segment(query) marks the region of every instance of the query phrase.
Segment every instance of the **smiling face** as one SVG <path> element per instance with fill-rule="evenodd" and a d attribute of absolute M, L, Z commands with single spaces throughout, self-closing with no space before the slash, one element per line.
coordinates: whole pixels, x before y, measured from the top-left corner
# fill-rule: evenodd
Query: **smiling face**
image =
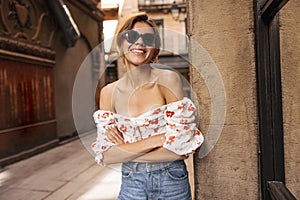
<path fill-rule="evenodd" d="M 149 45 L 152 43 L 148 41 L 151 40 L 151 35 L 155 33 L 154 32 L 153 28 L 146 23 L 144 22 L 136 22 L 131 30 L 135 31 L 134 33 L 128 36 L 124 35 L 124 39 L 122 43 L 122 47 L 124 54 L 125 59 L 127 60 L 129 65 L 128 67 L 130 68 L 138 66 L 149 63 L 153 58 L 153 56 L 155 52 L 155 40 L 153 41 L 153 45 Z M 125 37 L 129 37 L 129 41 L 125 39 Z M 137 38 L 136 42 L 134 40 Z"/>

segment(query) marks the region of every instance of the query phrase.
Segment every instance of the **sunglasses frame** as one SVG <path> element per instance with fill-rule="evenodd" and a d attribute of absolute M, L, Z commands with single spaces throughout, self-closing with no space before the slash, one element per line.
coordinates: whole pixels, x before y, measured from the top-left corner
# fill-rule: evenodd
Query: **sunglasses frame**
<path fill-rule="evenodd" d="M 126 31 L 123 35 L 123 36 L 126 40 L 128 43 L 132 44 L 134 43 L 141 37 L 144 44 L 147 46 L 155 47 L 156 43 L 157 34 L 153 33 L 147 33 L 141 34 L 138 32 L 134 30 L 130 30 Z M 138 35 L 137 36 L 134 41 L 129 41 L 129 37 L 126 35 L 130 33 L 130 32 L 134 32 Z M 153 40 L 152 40 L 151 44 L 147 42 L 149 41 L 145 38 L 143 38 L 147 35 L 151 35 L 153 36 Z"/>

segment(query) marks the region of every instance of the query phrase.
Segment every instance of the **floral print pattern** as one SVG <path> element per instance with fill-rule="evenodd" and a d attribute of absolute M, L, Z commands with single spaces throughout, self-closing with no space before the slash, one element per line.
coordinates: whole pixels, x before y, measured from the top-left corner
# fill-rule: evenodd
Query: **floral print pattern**
<path fill-rule="evenodd" d="M 106 140 L 105 132 L 107 128 L 116 126 L 123 135 L 124 141 L 126 143 L 132 143 L 158 134 L 165 133 L 166 140 L 163 147 L 179 155 L 186 155 L 195 152 L 196 149 L 200 147 L 204 140 L 203 134 L 197 129 L 195 122 L 195 113 L 196 108 L 192 101 L 187 98 L 183 98 L 183 99 L 151 110 L 138 117 L 126 117 L 109 111 L 101 110 L 96 111 L 93 116 L 97 127 L 97 139 L 91 146 L 96 155 L 95 160 L 100 164 L 103 158 L 103 152 L 108 150 L 114 144 Z"/>

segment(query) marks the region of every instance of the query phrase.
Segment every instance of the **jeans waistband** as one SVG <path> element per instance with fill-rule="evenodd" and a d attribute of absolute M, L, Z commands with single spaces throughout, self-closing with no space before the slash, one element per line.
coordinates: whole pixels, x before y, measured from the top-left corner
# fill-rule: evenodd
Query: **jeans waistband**
<path fill-rule="evenodd" d="M 148 172 L 160 170 L 164 170 L 171 167 L 186 167 L 185 164 L 184 160 L 176 160 L 178 161 L 160 162 L 131 162 L 123 163 L 122 166 L 122 171 L 125 172 L 131 172 L 129 171 L 138 172 Z"/>

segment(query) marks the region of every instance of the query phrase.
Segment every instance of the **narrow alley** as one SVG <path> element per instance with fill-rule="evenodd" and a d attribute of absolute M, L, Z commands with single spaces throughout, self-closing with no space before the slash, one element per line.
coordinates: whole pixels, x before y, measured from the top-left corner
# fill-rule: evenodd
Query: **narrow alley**
<path fill-rule="evenodd" d="M 0 200 L 67 200 L 77 199 L 84 200 L 90 200 L 94 199 L 101 200 L 111 200 L 116 199 L 120 185 L 120 173 L 118 170 L 107 167 L 103 167 L 98 165 L 94 162 L 93 158 L 84 147 L 79 139 L 77 139 L 30 158 L 5 167 L 0 172 Z"/>

